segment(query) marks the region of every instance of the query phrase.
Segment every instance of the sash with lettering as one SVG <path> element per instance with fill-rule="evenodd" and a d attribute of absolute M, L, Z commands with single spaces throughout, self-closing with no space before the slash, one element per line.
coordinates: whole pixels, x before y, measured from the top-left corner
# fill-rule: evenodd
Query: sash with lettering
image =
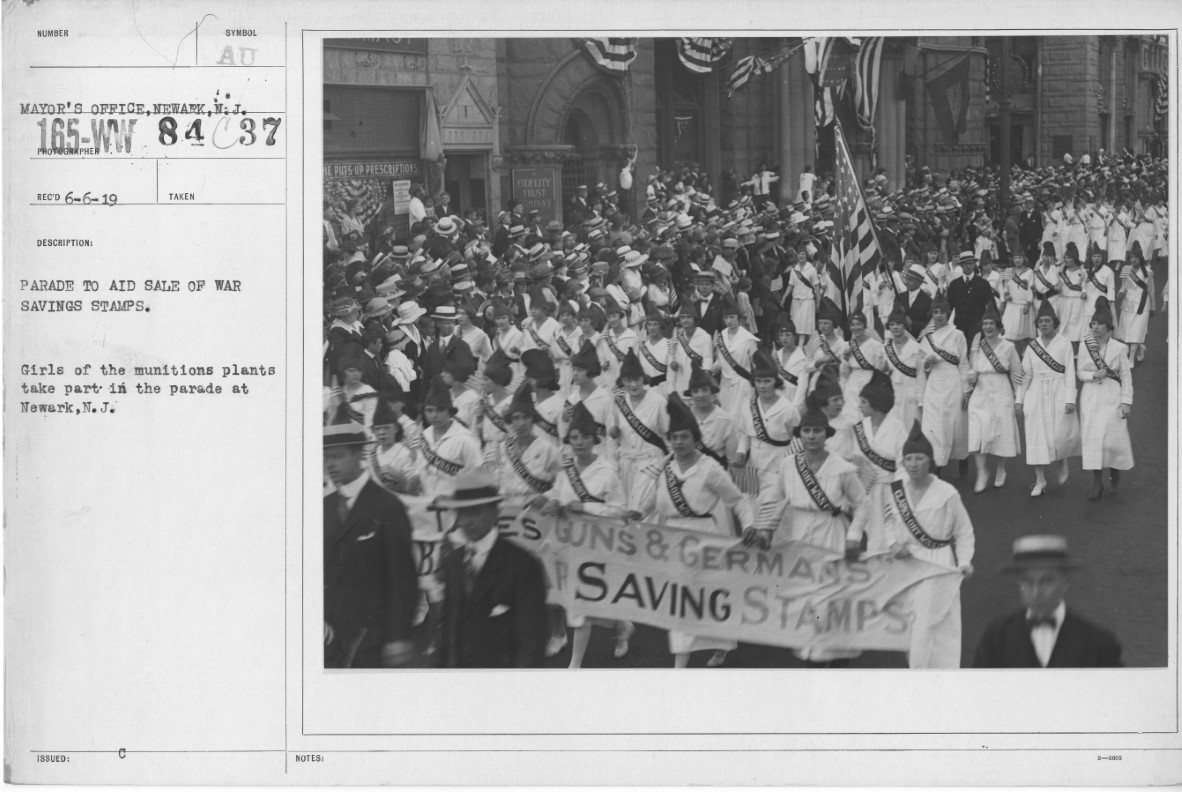
<path fill-rule="evenodd" d="M 1099 281 L 1096 275 L 1100 267 L 1097 268 L 1088 273 L 1088 280 L 1102 293 L 1107 294 L 1107 287 Z"/>
<path fill-rule="evenodd" d="M 1029 346 L 1040 359 L 1046 365 L 1056 373 L 1061 374 L 1065 373 L 1066 367 L 1051 355 L 1036 337 L 1031 342 Z"/>
<path fill-rule="evenodd" d="M 1056 291 L 1056 287 L 1047 280 L 1040 270 L 1036 268 L 1033 270 L 1036 278 L 1046 287 L 1045 291 L 1040 293 L 1039 291 L 1035 290 L 1034 294 L 1039 299 L 1045 300 L 1052 296 Z"/>
<path fill-rule="evenodd" d="M 435 452 L 426 439 L 426 432 L 422 437 L 422 449 L 425 459 L 430 465 L 446 475 L 453 476 L 457 475 L 463 467 L 462 464 L 446 459 Z"/>
<path fill-rule="evenodd" d="M 577 468 L 574 457 L 568 455 L 562 463 L 562 469 L 576 495 L 582 503 L 604 503 L 603 500 L 591 494 L 587 488 Z"/>
<path fill-rule="evenodd" d="M 691 509 L 686 500 L 680 482 L 672 470 L 673 459 L 669 459 L 664 465 L 664 478 L 670 498 L 674 506 L 682 517 L 703 519 L 712 517 L 709 513 L 698 513 Z"/>
<path fill-rule="evenodd" d="M 871 364 L 869 362 L 860 349 L 860 345 L 852 343 L 849 346 L 853 356 L 856 360 L 861 368 L 865 370 L 872 371 L 875 367 Z"/>
<path fill-rule="evenodd" d="M 1136 285 L 1142 289 L 1142 293 L 1137 312 L 1138 316 L 1142 314 L 1145 308 L 1149 294 L 1149 288 L 1147 283 L 1136 275 L 1136 273 L 1131 267 L 1128 272 L 1130 278 Z"/>
<path fill-rule="evenodd" d="M 979 348 L 984 354 L 996 372 L 1000 374 L 1007 374 L 1010 372 L 1004 367 L 986 338 L 982 335 L 979 342 Z"/>
<path fill-rule="evenodd" d="M 553 484 L 553 480 L 548 480 L 537 477 L 530 473 L 522 459 L 521 452 L 515 440 L 511 438 L 503 442 L 507 457 L 517 475 L 535 492 L 540 494 L 549 490 Z"/>
<path fill-rule="evenodd" d="M 1094 337 L 1088 332 L 1084 338 L 1085 345 L 1093 362 L 1098 370 L 1108 377 L 1119 383 L 1121 379 L 1110 367 L 1103 358 Z"/>
<path fill-rule="evenodd" d="M 779 350 L 776 354 L 777 367 L 781 378 L 794 386 L 799 384 L 799 377 L 791 373 L 784 366 L 778 365 L 781 359 Z"/>
<path fill-rule="evenodd" d="M 777 447 L 786 447 L 791 443 L 791 439 L 787 440 L 777 440 L 772 438 L 768 432 L 762 416 L 762 411 L 759 404 L 759 397 L 757 395 L 752 397 L 750 404 L 750 411 L 756 438 L 761 441 Z"/>
<path fill-rule="evenodd" d="M 936 344 L 933 338 L 934 332 L 927 335 L 926 339 L 933 351 L 945 361 L 954 366 L 959 365 L 960 361 L 958 356 L 945 350 Z"/>
<path fill-rule="evenodd" d="M 1062 279 L 1067 289 L 1078 292 L 1083 290 L 1083 279 L 1081 278 L 1078 284 L 1071 280 L 1068 270 L 1065 270 L 1062 275 Z"/>
<path fill-rule="evenodd" d="M 609 349 L 616 358 L 618 362 L 622 363 L 626 353 L 617 346 L 613 340 L 613 332 L 609 329 L 604 333 L 604 337 L 608 345 Z"/>
<path fill-rule="evenodd" d="M 1021 274 L 1015 274 L 1012 278 L 1012 282 L 1021 288 L 1033 291 L 1031 284 L 1021 277 Z"/>
<path fill-rule="evenodd" d="M 490 421 L 501 433 L 507 433 L 506 425 L 503 418 L 494 408 L 491 402 L 490 396 L 486 393 L 480 401 L 480 410 L 482 415 L 490 420 Z"/>
<path fill-rule="evenodd" d="M 718 453 L 706 445 L 703 441 L 700 440 L 695 442 L 695 448 L 701 453 L 711 458 L 720 464 L 724 470 L 728 469 L 729 465 L 727 460 L 724 455 Z"/>
<path fill-rule="evenodd" d="M 891 364 L 902 374 L 910 378 L 916 378 L 918 373 L 916 368 L 908 366 L 901 361 L 895 348 L 893 343 L 888 342 L 883 344 L 886 355 Z"/>
<path fill-rule="evenodd" d="M 739 365 L 726 345 L 722 338 L 722 330 L 715 337 L 715 347 L 726 362 L 736 374 L 749 381 L 753 381 L 751 373 L 744 367 Z"/>
<path fill-rule="evenodd" d="M 794 455 L 795 467 L 811 498 L 820 510 L 828 512 L 837 517 L 843 516 L 845 512 L 834 504 L 821 487 L 814 474 L 805 461 L 803 453 Z"/>
<path fill-rule="evenodd" d="M 877 466 L 888 472 L 893 473 L 896 471 L 896 463 L 892 460 L 883 457 L 873 450 L 867 437 L 865 431 L 863 424 L 860 422 L 854 425 L 854 430 L 857 442 L 860 449 L 864 456 Z"/>
<path fill-rule="evenodd" d="M 556 335 L 556 341 L 563 354 L 570 358 L 573 354 L 573 349 L 565 339 L 561 332 Z"/>
<path fill-rule="evenodd" d="M 378 456 L 378 446 L 375 444 L 370 447 L 368 458 L 370 469 L 374 476 L 378 484 L 388 491 L 395 494 L 400 494 L 396 479 L 385 469 L 381 466 Z"/>
<path fill-rule="evenodd" d="M 668 453 L 668 449 L 664 441 L 653 430 L 642 423 L 636 416 L 627 402 L 627 397 L 621 392 L 617 392 L 614 396 L 614 402 L 624 417 L 629 426 L 646 442 L 657 448 L 663 453 Z"/>
<path fill-rule="evenodd" d="M 550 344 L 544 340 L 536 330 L 535 324 L 531 323 L 526 329 L 530 334 L 534 341 L 534 342 L 538 349 L 544 350 L 548 350 Z"/>
<path fill-rule="evenodd" d="M 823 334 L 818 333 L 817 338 L 820 347 L 826 354 L 830 358 L 835 362 L 841 363 L 836 354 L 832 350 L 825 338 Z"/>
<path fill-rule="evenodd" d="M 542 429 L 547 434 L 557 439 L 559 432 L 557 423 L 548 421 L 542 417 L 540 413 L 535 408 L 535 425 Z"/>
<path fill-rule="evenodd" d="M 656 359 L 648 347 L 647 341 L 641 341 L 639 346 L 644 357 L 652 367 L 656 369 L 659 373 L 649 379 L 648 385 L 657 385 L 664 382 L 668 368 L 667 364 L 663 363 Z"/>
<path fill-rule="evenodd" d="M 928 534 L 918 522 L 907 498 L 902 480 L 895 480 L 890 483 L 892 499 L 904 524 L 915 539 L 924 547 L 930 549 L 940 549 L 946 547 L 951 547 L 955 564 L 956 560 L 955 542 L 951 539 L 943 540 L 937 539 Z"/>
<path fill-rule="evenodd" d="M 703 356 L 692 349 L 688 335 L 682 330 L 678 330 L 678 340 L 692 364 L 697 364 L 700 368 L 703 363 Z"/>

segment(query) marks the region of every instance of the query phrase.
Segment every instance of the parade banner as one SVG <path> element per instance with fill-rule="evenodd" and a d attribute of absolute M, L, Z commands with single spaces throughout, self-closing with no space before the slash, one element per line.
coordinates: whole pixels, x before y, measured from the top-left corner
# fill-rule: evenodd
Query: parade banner
<path fill-rule="evenodd" d="M 501 535 L 538 556 L 546 569 L 550 602 L 577 614 L 612 620 L 626 620 L 708 637 L 793 648 L 807 646 L 837 649 L 906 651 L 909 647 L 912 587 L 923 580 L 957 573 L 913 558 L 899 559 L 883 555 L 850 563 L 828 549 L 792 542 L 782 543 L 763 551 L 745 547 L 736 539 L 639 522 L 580 514 L 543 515 L 540 511 L 503 503 L 498 526 Z M 434 518 L 414 532 L 421 577 L 432 574 L 452 538 L 437 531 Z"/>

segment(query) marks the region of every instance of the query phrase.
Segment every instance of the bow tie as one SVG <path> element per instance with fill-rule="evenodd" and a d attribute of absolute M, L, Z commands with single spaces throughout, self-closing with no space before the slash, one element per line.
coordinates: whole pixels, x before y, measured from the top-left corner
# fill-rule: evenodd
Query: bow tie
<path fill-rule="evenodd" d="M 1041 626 L 1045 626 L 1054 630 L 1058 623 L 1056 617 L 1052 615 L 1043 617 L 1027 617 L 1026 622 L 1028 629 L 1033 630 Z"/>

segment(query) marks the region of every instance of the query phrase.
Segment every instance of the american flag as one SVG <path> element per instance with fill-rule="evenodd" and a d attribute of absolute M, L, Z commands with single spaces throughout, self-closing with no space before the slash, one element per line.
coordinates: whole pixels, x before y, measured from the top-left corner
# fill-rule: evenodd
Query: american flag
<path fill-rule="evenodd" d="M 880 76 L 884 37 L 870 37 L 863 39 L 855 59 L 855 67 L 853 75 L 855 105 L 858 122 L 863 129 L 874 130 L 874 119 L 879 94 Z"/>
<path fill-rule="evenodd" d="M 687 70 L 700 74 L 706 74 L 712 72 L 717 64 L 724 58 L 731 48 L 732 38 L 682 38 L 678 39 L 677 51 L 680 59 Z"/>
<path fill-rule="evenodd" d="M 836 156 L 836 194 L 834 224 L 834 237 L 831 256 L 844 281 L 841 285 L 843 306 L 846 315 L 863 310 L 863 275 L 875 271 L 882 259 L 881 248 L 861 188 L 841 125 L 838 123 L 835 130 Z"/>
<path fill-rule="evenodd" d="M 744 87 L 751 77 L 770 73 L 780 67 L 799 47 L 786 46 L 757 56 L 747 56 L 739 60 L 735 67 L 732 71 L 728 83 L 728 98 L 732 97 L 734 93 Z"/>
<path fill-rule="evenodd" d="M 584 40 L 585 50 L 597 66 L 615 75 L 623 75 L 637 55 L 635 39 L 625 38 L 588 38 Z"/>
<path fill-rule="evenodd" d="M 805 62 L 806 72 L 811 76 L 814 87 L 815 106 L 814 111 L 814 122 L 816 127 L 827 127 L 835 121 L 835 102 L 834 87 L 823 87 L 824 75 L 833 46 L 834 39 L 830 37 L 817 37 L 806 40 L 805 51 Z"/>

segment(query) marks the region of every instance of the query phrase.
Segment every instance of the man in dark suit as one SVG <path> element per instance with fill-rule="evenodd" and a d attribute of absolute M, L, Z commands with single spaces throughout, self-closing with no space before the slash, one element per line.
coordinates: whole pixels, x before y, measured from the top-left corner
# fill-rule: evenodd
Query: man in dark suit
<path fill-rule="evenodd" d="M 424 381 L 430 382 L 445 370 L 447 360 L 456 354 L 458 345 L 466 345 L 454 331 L 457 318 L 455 305 L 440 305 L 430 315 L 439 334 L 427 344 L 422 357 Z"/>
<path fill-rule="evenodd" d="M 961 267 L 963 274 L 948 285 L 947 298 L 954 313 L 954 324 L 964 335 L 967 342 L 971 343 L 974 336 L 979 332 L 981 320 L 988 305 L 992 303 L 996 306 L 992 289 L 988 281 L 979 275 L 977 258 L 970 252 L 963 252 L 955 262 Z"/>
<path fill-rule="evenodd" d="M 909 316 L 912 335 L 918 336 L 927 325 L 931 317 L 932 297 L 921 287 L 924 281 L 926 273 L 923 267 L 916 262 L 911 262 L 902 274 L 907 290 L 896 298 L 894 305 Z"/>
<path fill-rule="evenodd" d="M 326 426 L 323 431 L 325 470 L 337 490 L 324 498 L 324 631 L 326 668 L 370 668 L 406 665 L 413 657 L 412 624 L 419 597 L 409 518 L 400 500 L 371 479 L 364 463 L 364 449 L 368 440 L 363 426 L 354 422 Z"/>
<path fill-rule="evenodd" d="M 1041 241 L 1043 233 L 1043 222 L 1041 214 L 1035 206 L 1033 196 L 1025 192 L 1022 196 L 1022 207 L 1019 217 L 1019 241 L 1021 249 L 1029 261 L 1037 261 Z"/>
<path fill-rule="evenodd" d="M 1064 597 L 1070 587 L 1070 572 L 1078 566 L 1068 558 L 1066 541 L 1061 535 L 1024 536 L 1013 543 L 1013 561 L 1001 569 L 1016 576 L 1024 608 L 996 620 L 987 627 L 977 648 L 973 666 L 988 668 L 1106 667 L 1123 666 L 1120 644 L 1111 632 L 1066 609 Z"/>
<path fill-rule="evenodd" d="M 483 470 L 457 475 L 453 496 L 436 499 L 433 508 L 456 511 L 455 527 L 465 542 L 447 553 L 440 567 L 445 590 L 442 619 L 442 665 L 449 668 L 526 668 L 541 665 L 549 632 L 544 573 L 541 563 L 527 551 L 500 537 L 496 529 L 501 497 L 492 476 Z"/>
<path fill-rule="evenodd" d="M 691 295 L 690 300 L 694 306 L 697 325 L 712 337 L 725 326 L 722 315 L 722 301 L 721 296 L 715 293 L 716 277 L 712 270 L 703 270 L 695 275 L 695 292 Z"/>

